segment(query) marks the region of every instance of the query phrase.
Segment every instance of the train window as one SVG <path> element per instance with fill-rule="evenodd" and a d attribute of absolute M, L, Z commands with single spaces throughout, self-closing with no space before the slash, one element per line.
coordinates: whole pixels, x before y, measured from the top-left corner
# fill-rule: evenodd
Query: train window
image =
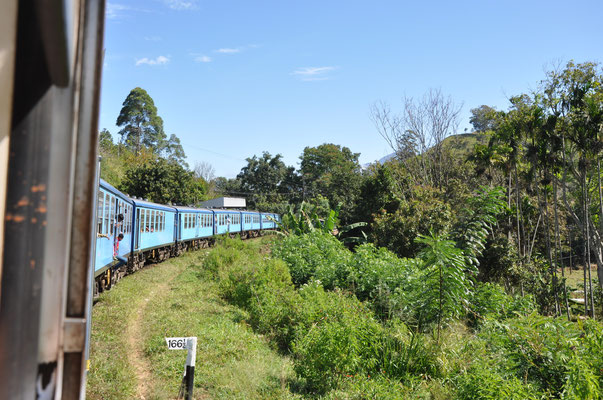
<path fill-rule="evenodd" d="M 99 234 L 103 234 L 102 233 L 103 209 L 104 195 L 101 191 L 98 194 L 97 215 L 98 227 L 97 231 Z"/>
<path fill-rule="evenodd" d="M 115 213 L 115 200 L 113 196 L 111 196 L 110 199 L 110 212 L 109 217 L 110 227 L 109 234 L 112 235 L 114 234 Z"/>
<path fill-rule="evenodd" d="M 109 194 L 105 194 L 104 209 L 104 214 L 103 233 L 108 235 L 109 231 L 109 223 L 110 203 L 110 198 Z"/>

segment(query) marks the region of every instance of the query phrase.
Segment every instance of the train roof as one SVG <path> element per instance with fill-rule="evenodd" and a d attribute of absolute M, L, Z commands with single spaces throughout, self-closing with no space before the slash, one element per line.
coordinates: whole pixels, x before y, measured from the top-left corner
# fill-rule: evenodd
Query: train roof
<path fill-rule="evenodd" d="M 99 184 L 100 187 L 123 199 L 124 200 L 129 203 L 132 204 L 132 199 L 128 196 L 117 189 L 107 182 L 102 179 L 100 179 Z"/>
<path fill-rule="evenodd" d="M 157 209 L 169 211 L 174 212 L 176 211 L 175 207 L 154 203 L 139 199 L 132 199 L 133 203 L 138 207 L 143 207 Z"/>
<path fill-rule="evenodd" d="M 194 212 L 210 212 L 210 214 L 213 210 L 206 208 L 197 208 L 185 206 L 172 206 L 179 211 Z"/>

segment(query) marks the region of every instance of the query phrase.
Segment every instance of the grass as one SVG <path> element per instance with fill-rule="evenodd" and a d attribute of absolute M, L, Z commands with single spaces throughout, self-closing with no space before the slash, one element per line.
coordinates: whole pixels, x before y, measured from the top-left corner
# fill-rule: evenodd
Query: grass
<path fill-rule="evenodd" d="M 176 398 L 183 373 L 186 351 L 168 351 L 164 337 L 194 336 L 198 338 L 195 378 L 195 399 L 279 399 L 294 398 L 287 385 L 293 375 L 290 361 L 273 350 L 262 336 L 255 334 L 245 322 L 248 316 L 244 311 L 225 302 L 219 298 L 217 284 L 205 276 L 200 266 L 210 249 L 184 255 L 145 269 L 125 278 L 113 290 L 102 294 L 93 311 L 93 323 L 91 341 L 91 368 L 88 379 L 87 396 L 92 399 L 118 399 L 144 397 L 148 399 Z M 254 245 L 261 249 L 266 239 L 254 240 Z"/>

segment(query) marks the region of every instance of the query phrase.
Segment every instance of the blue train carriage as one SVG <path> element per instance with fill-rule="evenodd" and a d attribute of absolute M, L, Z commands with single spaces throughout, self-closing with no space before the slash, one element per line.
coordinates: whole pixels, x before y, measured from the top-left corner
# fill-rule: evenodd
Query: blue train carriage
<path fill-rule="evenodd" d="M 261 216 L 259 212 L 251 211 L 241 211 L 242 223 L 242 231 L 241 236 L 242 238 L 255 237 L 259 236 L 261 229 Z"/>
<path fill-rule="evenodd" d="M 173 207 L 157 204 L 137 199 L 133 199 L 134 207 L 135 225 L 133 229 L 133 249 L 130 263 L 129 272 L 132 272 L 143 267 L 146 261 L 156 262 L 160 262 L 170 257 L 175 250 L 175 244 L 177 239 L 176 218 L 177 210 Z"/>
<path fill-rule="evenodd" d="M 219 210 L 212 210 L 214 214 L 214 235 L 229 234 L 232 236 L 242 231 L 242 224 L 241 211 Z"/>
<path fill-rule="evenodd" d="M 280 223 L 280 215 L 275 213 L 261 213 L 261 229 L 264 230 L 276 229 L 278 227 L 275 221 L 279 221 Z"/>
<path fill-rule="evenodd" d="M 177 224 L 178 228 L 177 235 L 177 255 L 189 249 L 207 248 L 213 241 L 213 229 L 214 214 L 212 210 L 183 207 L 174 207 L 177 211 Z"/>
<path fill-rule="evenodd" d="M 95 294 L 107 289 L 126 273 L 126 266 L 121 263 L 118 258 L 127 259 L 132 251 L 132 246 L 134 215 L 134 205 L 132 200 L 103 180 L 100 181 L 97 198 L 97 216 L 96 231 L 97 231 L 94 274 L 95 278 Z M 122 239 L 118 240 L 119 234 L 123 235 Z"/>

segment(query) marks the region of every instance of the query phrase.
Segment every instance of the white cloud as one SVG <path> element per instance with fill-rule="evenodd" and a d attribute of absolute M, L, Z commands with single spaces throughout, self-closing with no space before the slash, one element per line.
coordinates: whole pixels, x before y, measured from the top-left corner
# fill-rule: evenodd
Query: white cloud
<path fill-rule="evenodd" d="M 194 60 L 198 63 L 207 63 L 212 62 L 212 58 L 208 56 L 204 55 L 199 55 L 201 56 L 196 56 Z"/>
<path fill-rule="evenodd" d="M 214 51 L 216 52 L 226 54 L 233 54 L 238 53 L 242 50 L 239 48 L 221 48 L 217 50 Z"/>
<path fill-rule="evenodd" d="M 165 4 L 170 8 L 176 10 L 193 10 L 198 8 L 198 0 L 164 0 Z"/>
<path fill-rule="evenodd" d="M 157 42 L 162 40 L 163 39 L 159 36 L 146 36 L 143 38 L 147 41 Z"/>
<path fill-rule="evenodd" d="M 154 59 L 150 59 L 146 57 L 139 59 L 136 60 L 136 66 L 143 65 L 141 64 L 154 65 L 163 65 L 167 64 L 170 60 L 169 61 L 169 57 L 163 56 L 158 56 L 158 57 Z"/>
<path fill-rule="evenodd" d="M 106 5 L 105 14 L 107 19 L 116 19 L 120 17 L 124 14 L 124 11 L 132 9 L 130 7 L 122 4 L 112 3 L 107 3 Z"/>
<path fill-rule="evenodd" d="M 301 80 L 306 81 L 316 81 L 327 80 L 330 78 L 326 75 L 330 72 L 337 69 L 339 67 L 331 66 L 326 66 L 324 67 L 301 67 L 292 72 L 291 75 L 298 76 Z"/>

